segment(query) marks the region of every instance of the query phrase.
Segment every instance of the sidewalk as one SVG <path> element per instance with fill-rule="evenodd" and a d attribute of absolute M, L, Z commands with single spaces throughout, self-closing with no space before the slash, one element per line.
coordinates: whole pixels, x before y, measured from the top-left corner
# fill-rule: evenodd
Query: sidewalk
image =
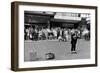
<path fill-rule="evenodd" d="M 53 60 L 64 60 L 79 59 L 85 59 L 90 58 L 90 41 L 86 41 L 82 39 L 78 39 L 77 46 L 77 54 L 71 54 L 71 50 L 70 52 L 71 48 L 70 40 L 69 42 L 60 42 L 57 40 L 46 40 L 32 41 L 27 40 L 29 41 L 25 41 L 25 52 L 24 57 L 25 55 L 24 59 L 25 57 L 25 61 L 31 61 L 29 60 L 33 57 L 30 57 L 30 51 L 35 50 L 37 54 L 37 57 L 39 61 L 41 60 L 45 60 L 45 54 L 49 52 L 51 52 L 55 54 L 55 59 Z"/>

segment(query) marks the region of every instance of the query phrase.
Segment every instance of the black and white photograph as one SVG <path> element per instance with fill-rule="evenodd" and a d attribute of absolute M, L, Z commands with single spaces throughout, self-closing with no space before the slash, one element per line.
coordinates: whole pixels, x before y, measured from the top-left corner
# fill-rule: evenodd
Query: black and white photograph
<path fill-rule="evenodd" d="M 12 4 L 12 28 L 11 26 L 12 32 L 12 48 L 11 52 L 12 60 L 11 64 L 12 66 L 12 70 L 18 71 L 18 70 L 22 71 L 27 70 L 37 70 L 50 69 L 65 68 L 84 67 L 97 66 L 97 7 L 95 6 L 87 6 L 77 5 L 57 4 L 41 3 L 21 2 L 15 2 L 13 3 Z"/>
<path fill-rule="evenodd" d="M 40 11 L 24 11 L 24 61 L 37 61 L 54 60 L 65 60 L 82 59 L 89 59 L 90 57 L 90 37 L 91 39 L 90 33 L 91 27 L 90 29 L 91 24 L 90 22 L 91 14 L 89 13 L 83 13 L 65 12 L 58 12 Z"/>

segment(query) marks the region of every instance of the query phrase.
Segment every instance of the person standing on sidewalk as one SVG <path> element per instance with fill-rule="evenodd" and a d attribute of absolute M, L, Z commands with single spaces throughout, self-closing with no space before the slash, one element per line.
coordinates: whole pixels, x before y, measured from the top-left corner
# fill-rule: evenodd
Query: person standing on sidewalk
<path fill-rule="evenodd" d="M 78 36 L 78 30 L 75 28 L 74 27 L 71 31 L 71 52 L 72 54 L 77 53 L 76 51 L 76 47 Z"/>

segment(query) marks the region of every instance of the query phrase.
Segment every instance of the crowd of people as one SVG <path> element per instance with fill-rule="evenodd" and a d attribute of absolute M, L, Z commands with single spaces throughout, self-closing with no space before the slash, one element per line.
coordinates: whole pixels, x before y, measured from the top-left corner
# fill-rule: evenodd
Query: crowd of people
<path fill-rule="evenodd" d="M 25 36 L 25 40 L 36 40 L 34 41 L 41 40 L 46 40 L 59 39 L 59 41 L 67 41 L 68 39 L 68 37 L 70 33 L 69 34 L 70 29 L 60 28 L 61 27 L 55 28 L 50 28 L 52 29 L 46 28 L 38 28 L 28 27 L 30 28 L 25 28 L 24 33 L 25 31 L 24 38 Z"/>
<path fill-rule="evenodd" d="M 80 33 L 80 30 L 79 30 L 76 28 L 71 29 L 65 28 L 55 27 L 57 28 L 34 28 L 31 26 L 32 27 L 24 28 L 24 36 L 25 40 L 31 40 L 35 41 L 44 40 L 55 40 L 56 39 L 60 42 L 61 41 L 66 42 L 70 40 L 71 42 L 71 51 L 72 53 L 76 53 L 76 49 L 77 39 L 80 38 L 84 38 L 85 40 L 89 40 L 90 38 L 90 31 L 87 29 L 85 27 L 83 31 L 81 31 L 83 33 Z"/>
<path fill-rule="evenodd" d="M 24 34 L 25 32 L 24 36 L 25 40 L 32 40 L 36 41 L 41 40 L 49 40 L 58 39 L 58 41 L 65 41 L 65 42 L 71 39 L 71 33 L 73 33 L 73 29 L 63 28 L 58 27 L 54 28 L 34 28 L 31 26 L 32 27 L 24 28 Z M 81 35 L 85 38 L 83 39 L 87 39 L 86 40 L 90 38 L 90 35 L 89 30 L 85 29 L 82 31 L 82 34 L 80 34 L 80 30 L 76 29 L 78 30 L 78 34 L 79 38 Z"/>

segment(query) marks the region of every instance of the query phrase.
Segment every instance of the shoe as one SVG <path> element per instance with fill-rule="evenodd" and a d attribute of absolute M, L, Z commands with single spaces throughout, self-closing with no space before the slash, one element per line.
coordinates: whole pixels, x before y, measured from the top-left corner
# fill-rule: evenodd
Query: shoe
<path fill-rule="evenodd" d="M 74 50 L 74 54 L 77 54 L 76 50 L 75 52 Z"/>
<path fill-rule="evenodd" d="M 71 54 L 77 54 L 77 52 L 75 51 L 71 51 Z"/>
<path fill-rule="evenodd" d="M 72 54 L 75 52 L 71 51 L 71 55 Z"/>

